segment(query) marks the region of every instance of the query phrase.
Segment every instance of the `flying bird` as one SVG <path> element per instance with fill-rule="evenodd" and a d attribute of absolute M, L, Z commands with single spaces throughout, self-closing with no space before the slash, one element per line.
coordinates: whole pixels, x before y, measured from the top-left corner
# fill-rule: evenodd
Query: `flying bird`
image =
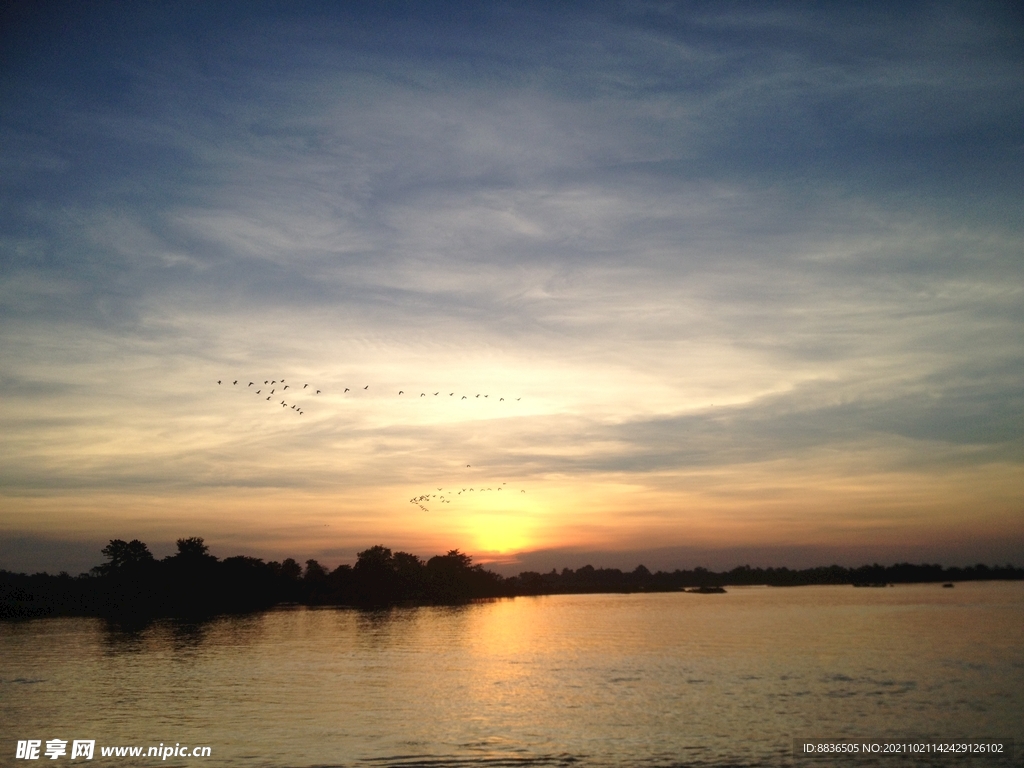
<path fill-rule="evenodd" d="M 234 382 L 233 380 L 233 384 L 236 385 L 238 385 L 236 384 L 238 383 L 236 379 Z"/>
<path fill-rule="evenodd" d="M 364 390 L 368 389 L 368 385 L 366 385 L 365 387 L 364 385 Z"/>
<path fill-rule="evenodd" d="M 289 388 L 289 385 L 287 385 L 283 388 L 285 389 Z"/>
<path fill-rule="evenodd" d="M 461 400 L 462 399 L 467 399 L 467 397 L 466 396 L 462 396 Z"/>
<path fill-rule="evenodd" d="M 505 398 L 500 398 L 499 401 L 503 401 L 504 399 Z"/>
<path fill-rule="evenodd" d="M 304 384 L 303 389 L 307 388 L 308 387 L 308 383 L 306 384 Z"/>
<path fill-rule="evenodd" d="M 450 396 L 453 396 L 454 393 L 450 393 Z"/>
<path fill-rule="evenodd" d="M 397 394 L 401 395 L 405 392 L 403 391 L 399 391 L 399 393 Z"/>
<path fill-rule="evenodd" d="M 257 390 L 257 393 L 255 394 L 260 394 L 261 392 L 261 390 Z"/>
<path fill-rule="evenodd" d="M 220 380 L 219 379 L 217 383 L 220 385 L 223 382 Z"/>
<path fill-rule="evenodd" d="M 320 394 L 321 392 L 321 390 L 316 390 L 316 394 Z M 346 391 L 348 391 L 347 388 Z"/>
<path fill-rule="evenodd" d="M 251 386 L 255 383 L 253 382 L 249 382 L 248 386 L 252 387 Z"/>
<path fill-rule="evenodd" d="M 425 396 L 425 393 L 421 393 L 420 397 L 421 395 L 421 397 Z"/>
<path fill-rule="evenodd" d="M 434 394 L 433 392 L 434 396 L 436 396 L 440 393 L 439 392 L 435 392 Z"/>

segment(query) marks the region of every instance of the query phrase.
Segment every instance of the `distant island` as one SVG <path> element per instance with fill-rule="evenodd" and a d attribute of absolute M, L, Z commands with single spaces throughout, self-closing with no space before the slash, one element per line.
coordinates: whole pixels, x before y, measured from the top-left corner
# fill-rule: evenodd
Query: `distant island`
<path fill-rule="evenodd" d="M 142 541 L 111 540 L 101 551 L 107 561 L 80 576 L 15 573 L 0 569 L 0 619 L 80 615 L 134 621 L 163 616 L 206 616 L 263 610 L 278 604 L 335 605 L 375 608 L 399 605 L 458 604 L 480 599 L 559 594 L 661 592 L 718 593 L 726 586 L 877 585 L 916 583 L 943 583 L 984 580 L 1024 580 L 1024 568 L 978 565 L 962 568 L 928 564 L 867 565 L 850 569 L 836 565 L 799 570 L 742 566 L 720 574 L 703 568 L 652 573 L 641 564 L 631 571 L 588 566 L 546 573 L 526 572 L 507 578 L 472 563 L 472 558 L 456 549 L 424 561 L 417 556 L 378 545 L 358 553 L 355 566 L 342 565 L 330 571 L 311 558 L 303 566 L 292 558 L 279 562 L 244 556 L 220 559 L 212 555 L 201 537 L 179 538 L 176 553 L 157 561 Z"/>

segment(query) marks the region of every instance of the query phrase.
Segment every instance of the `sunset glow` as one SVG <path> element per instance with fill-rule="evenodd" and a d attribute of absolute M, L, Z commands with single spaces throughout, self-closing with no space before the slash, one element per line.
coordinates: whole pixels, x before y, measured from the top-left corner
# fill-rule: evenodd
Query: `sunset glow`
<path fill-rule="evenodd" d="M 509 571 L 570 565 L 809 565 L 903 559 L 954 564 L 1024 560 L 1024 239 L 1021 227 L 1022 68 L 1019 41 L 996 10 L 909 13 L 884 24 L 851 9 L 824 19 L 811 8 L 744 14 L 724 8 L 531 7 L 521 13 L 398 11 L 358 4 L 332 10 L 144 10 L 127 19 L 114 6 L 85 9 L 80 26 L 34 10 L 7 27 L 0 104 L 0 264 L 0 568 L 87 571 L 109 538 L 142 539 L 160 556 L 181 536 L 203 536 L 216 555 L 316 558 L 332 568 L 377 543 L 426 557 L 456 548 Z"/>

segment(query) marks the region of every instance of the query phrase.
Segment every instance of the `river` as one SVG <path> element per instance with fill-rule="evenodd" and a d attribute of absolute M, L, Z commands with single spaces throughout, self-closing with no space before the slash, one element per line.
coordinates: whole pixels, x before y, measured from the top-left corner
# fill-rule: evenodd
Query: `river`
<path fill-rule="evenodd" d="M 46 764 L 69 763 L 73 739 L 96 741 L 94 765 L 308 766 L 363 765 L 613 766 L 1022 765 L 1021 757 L 814 758 L 794 755 L 794 741 L 833 739 L 942 742 L 987 738 L 1024 739 L 1024 583 L 989 582 L 860 589 L 850 587 L 732 588 L 725 594 L 569 595 L 508 599 L 456 607 L 397 608 L 374 612 L 342 608 L 281 607 L 264 613 L 192 622 L 162 620 L 140 627 L 120 627 L 94 618 L 62 618 L 0 623 L 0 764 L 34 764 L 16 758 L 17 741 L 64 739 L 68 754 Z M 111 746 L 210 746 L 211 757 L 102 757 L 100 749 Z"/>

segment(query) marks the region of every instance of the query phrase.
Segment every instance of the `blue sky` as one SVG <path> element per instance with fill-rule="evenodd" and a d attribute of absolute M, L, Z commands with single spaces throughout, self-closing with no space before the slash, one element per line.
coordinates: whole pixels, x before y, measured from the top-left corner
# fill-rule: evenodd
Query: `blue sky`
<path fill-rule="evenodd" d="M 1024 560 L 1024 316 L 1020 178 L 1024 178 L 1024 19 L 1013 3 L 915 3 L 872 6 L 702 3 L 456 4 L 175 3 L 160 7 L 38 3 L 7 10 L 0 42 L 0 524 L 0 568 L 84 570 L 107 538 L 141 538 L 162 552 L 179 536 L 204 535 L 217 554 L 316 557 L 332 565 L 377 542 L 425 555 L 457 546 L 502 567 L 597 564 L 811 564 L 881 558 L 958 562 Z M 244 389 L 284 378 L 323 390 L 281 405 Z M 519 492 L 515 499 L 460 490 L 502 484 Z M 450 497 L 421 507 L 409 499 L 440 488 Z"/>

